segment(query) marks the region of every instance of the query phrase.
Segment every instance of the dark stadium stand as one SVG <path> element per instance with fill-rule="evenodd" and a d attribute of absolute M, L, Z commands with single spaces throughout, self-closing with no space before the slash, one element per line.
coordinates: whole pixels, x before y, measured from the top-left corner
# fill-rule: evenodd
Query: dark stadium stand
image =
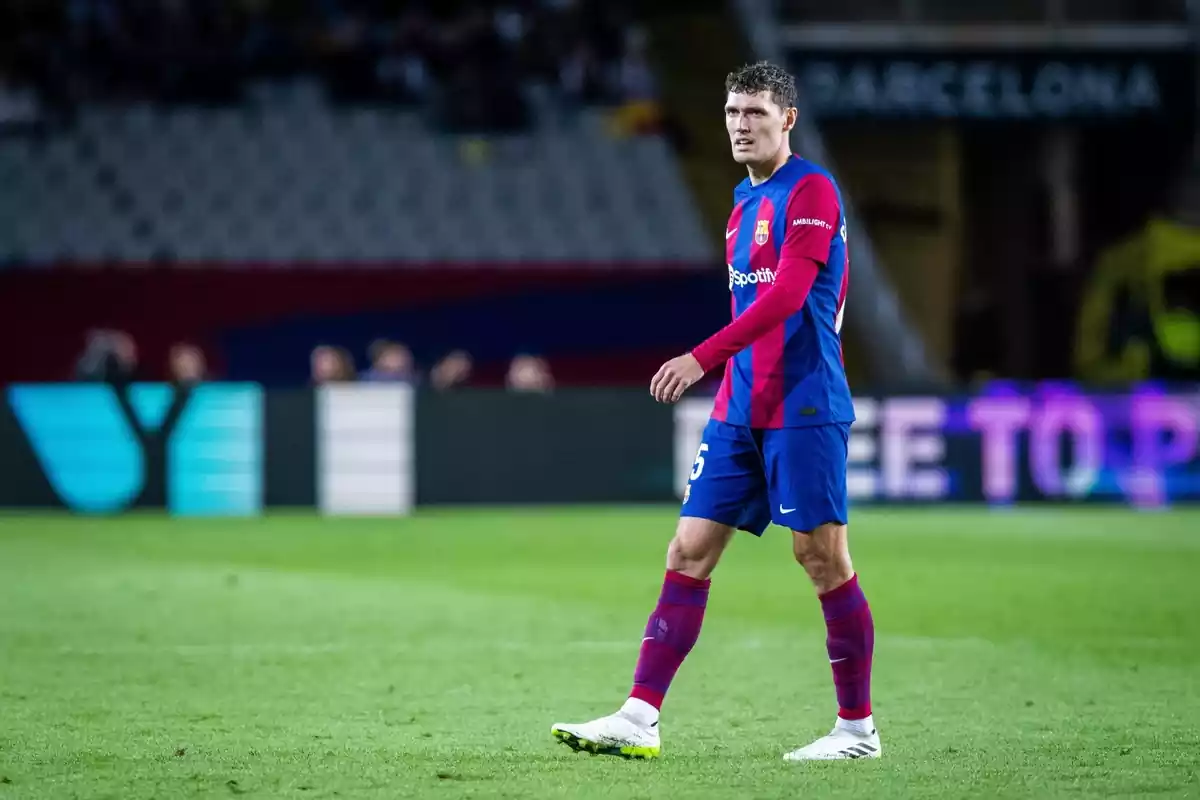
<path fill-rule="evenodd" d="M 655 280 L 674 282 L 686 298 L 724 285 L 695 271 L 719 264 L 664 130 L 636 3 L 597 2 L 420 3 L 286 0 L 147 4 L 125 0 L 7 3 L 0 10 L 0 326 L 30 345 L 0 357 L 0 380 L 67 378 L 93 329 L 130 331 L 148 376 L 159 375 L 175 342 L 200 342 L 218 375 L 282 382 L 307 380 L 309 350 L 326 341 L 354 350 L 361 365 L 368 343 L 383 335 L 408 342 L 424 363 L 454 346 L 475 352 L 485 381 L 522 349 L 547 354 L 566 380 L 585 379 L 592 362 L 606 363 L 593 380 L 642 380 L 644 365 L 720 320 L 682 308 L 654 318 Z M 601 296 L 628 304 L 630 318 L 660 321 L 627 336 L 569 335 L 544 324 L 520 329 L 472 292 L 468 276 L 498 272 L 491 297 L 524 298 L 533 322 L 537 308 L 578 301 L 573 276 L 582 269 L 613 288 L 586 300 L 576 319 L 594 326 Z M 371 269 L 371 279 L 348 275 L 355 269 Z M 53 300 L 50 313 L 32 310 Z"/>

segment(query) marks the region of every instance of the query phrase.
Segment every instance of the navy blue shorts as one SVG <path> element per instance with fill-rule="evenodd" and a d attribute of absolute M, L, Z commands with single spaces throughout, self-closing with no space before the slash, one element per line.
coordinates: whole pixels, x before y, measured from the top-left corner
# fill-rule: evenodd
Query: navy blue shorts
<path fill-rule="evenodd" d="M 792 530 L 808 532 L 825 523 L 848 524 L 847 461 L 850 424 L 838 423 L 806 427 L 774 429 L 753 429 L 710 419 L 705 429 L 681 507 L 681 516 L 707 519 L 761 536 L 770 522 Z"/>

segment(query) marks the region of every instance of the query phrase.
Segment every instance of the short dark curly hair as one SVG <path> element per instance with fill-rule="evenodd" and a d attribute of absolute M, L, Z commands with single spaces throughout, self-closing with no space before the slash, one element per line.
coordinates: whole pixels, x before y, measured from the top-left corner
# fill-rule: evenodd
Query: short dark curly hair
<path fill-rule="evenodd" d="M 794 78 L 786 69 L 767 61 L 761 61 L 751 64 L 747 64 L 728 74 L 725 83 L 726 93 L 747 94 L 757 94 L 764 91 L 769 91 L 774 101 L 780 108 L 785 109 L 795 106 L 797 101 L 797 91 Z"/>

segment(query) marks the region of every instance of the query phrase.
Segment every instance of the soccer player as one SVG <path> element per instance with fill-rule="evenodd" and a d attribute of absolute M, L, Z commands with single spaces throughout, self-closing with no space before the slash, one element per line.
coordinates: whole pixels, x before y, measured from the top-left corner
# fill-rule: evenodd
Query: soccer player
<path fill-rule="evenodd" d="M 794 556 L 810 577 L 823 611 L 838 711 L 831 733 L 783 756 L 791 761 L 879 757 L 882 748 L 871 714 L 870 681 L 874 639 L 873 619 L 848 553 L 846 464 L 849 428 L 855 417 L 842 358 L 840 335 L 848 282 L 845 216 L 837 186 L 828 171 L 791 153 L 787 136 L 797 120 L 796 89 L 792 77 L 780 67 L 764 62 L 739 68 L 726 78 L 725 120 L 734 160 L 746 166 L 749 175 L 734 191 L 734 207 L 725 232 L 733 321 L 694 349 L 664 364 L 650 382 L 655 400 L 673 404 L 707 372 L 724 365 L 724 376 L 685 490 L 676 532 L 668 547 L 665 578 L 657 604 L 645 628 L 629 698 L 616 713 L 589 722 L 554 724 L 551 734 L 575 750 L 648 759 L 660 755 L 659 712 L 671 682 L 699 636 L 714 569 L 736 529 L 760 536 L 771 521 L 792 531 Z"/>

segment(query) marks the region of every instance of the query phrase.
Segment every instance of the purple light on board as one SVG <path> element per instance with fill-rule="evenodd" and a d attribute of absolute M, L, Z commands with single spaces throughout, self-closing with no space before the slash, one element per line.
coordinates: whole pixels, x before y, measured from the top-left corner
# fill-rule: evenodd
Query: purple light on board
<path fill-rule="evenodd" d="M 982 488 L 984 496 L 991 502 L 1010 502 L 1015 496 L 1017 487 L 1016 434 L 1023 429 L 1029 419 L 1031 403 L 1027 398 L 1016 396 L 995 396 L 975 399 L 970 402 L 968 408 L 968 422 L 972 428 L 981 432 L 982 452 Z"/>
<path fill-rule="evenodd" d="M 1125 483 L 1126 494 L 1138 505 L 1155 506 L 1165 504 L 1167 497 L 1164 473 L 1169 466 L 1187 463 L 1196 457 L 1200 439 L 1200 424 L 1197 419 L 1196 401 L 1181 397 L 1150 393 L 1133 395 L 1131 411 L 1132 457 L 1131 469 Z"/>
<path fill-rule="evenodd" d="M 1034 483 L 1043 494 L 1049 496 L 1086 497 L 1093 488 L 1104 464 L 1105 426 L 1099 410 L 1087 399 L 1079 395 L 1057 394 L 1044 402 L 1033 416 L 1029 432 L 1030 467 Z M 1060 440 L 1064 434 L 1069 435 L 1071 444 L 1070 465 L 1065 468 L 1060 464 Z"/>

